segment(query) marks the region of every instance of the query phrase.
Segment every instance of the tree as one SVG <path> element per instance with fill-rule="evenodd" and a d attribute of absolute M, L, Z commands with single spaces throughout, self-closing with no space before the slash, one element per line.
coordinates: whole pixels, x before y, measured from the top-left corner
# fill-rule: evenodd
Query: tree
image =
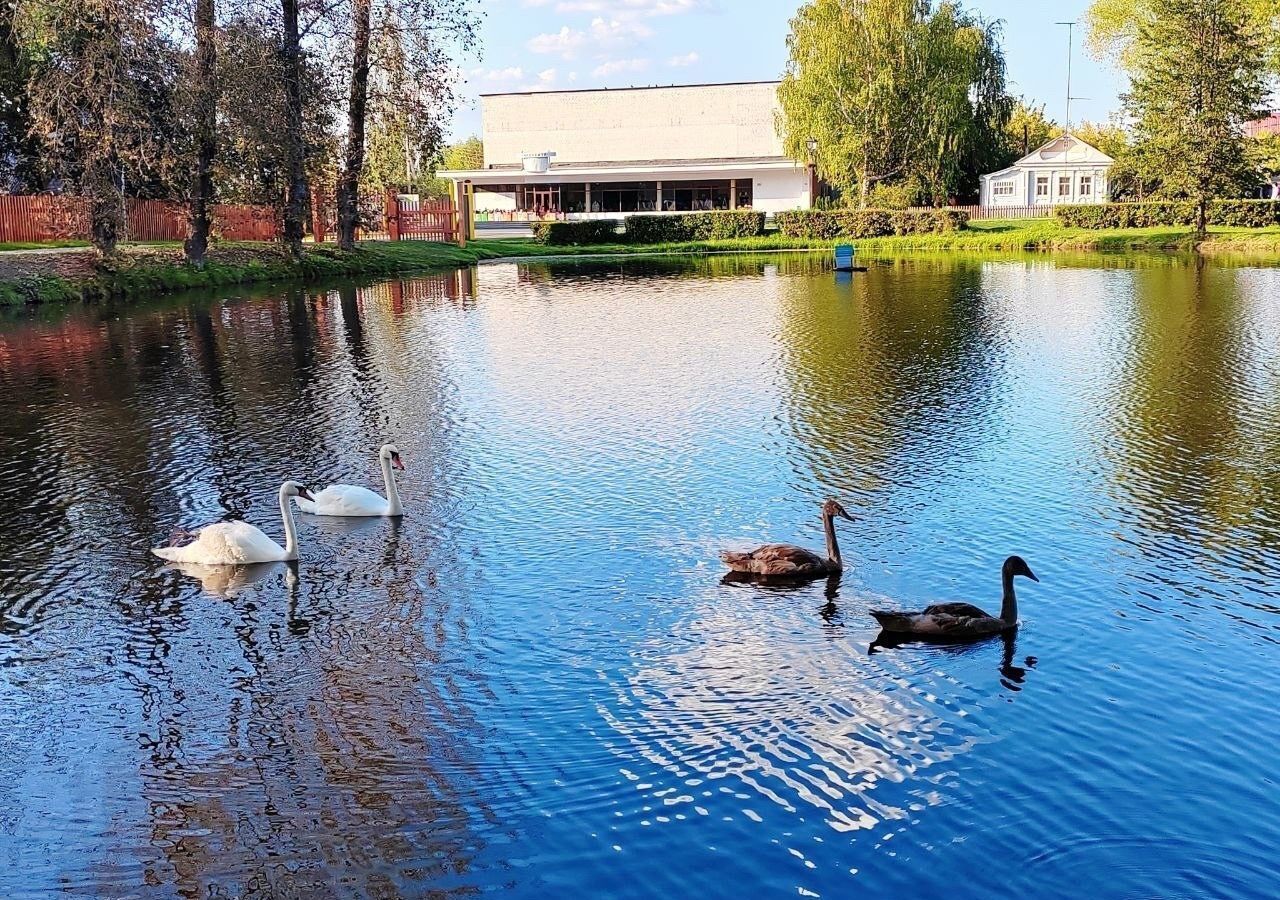
<path fill-rule="evenodd" d="M 788 39 L 790 59 L 779 92 L 781 111 L 778 122 L 788 155 L 807 161 L 809 139 L 817 141 L 816 165 L 822 178 L 843 192 L 857 192 L 863 205 L 877 183 L 918 179 L 938 203 L 976 179 L 980 171 L 999 155 L 1000 135 L 1011 112 L 998 29 L 948 0 L 935 7 L 930 0 L 811 0 L 796 12 Z"/>
<path fill-rule="evenodd" d="M 340 173 L 336 193 L 338 212 L 337 230 L 340 248 L 347 250 L 354 250 L 356 230 L 359 222 L 358 198 L 360 177 L 364 167 L 365 143 L 365 127 L 368 98 L 369 55 L 372 0 L 352 0 L 353 35 L 352 46 L 353 57 L 349 97 L 346 147 L 343 167 Z"/>
<path fill-rule="evenodd" d="M 16 29 L 32 63 L 27 86 L 33 130 L 40 133 L 53 166 L 76 179 L 90 200 L 91 234 L 95 246 L 103 255 L 112 255 L 126 227 L 124 197 L 131 184 L 142 190 L 148 182 L 168 180 L 182 151 L 181 137 L 174 128 L 170 90 L 176 79 L 177 57 L 158 31 L 164 12 L 158 0 L 104 0 L 52 3 L 41 0 L 21 0 L 14 18 Z"/>
<path fill-rule="evenodd" d="M 1004 131 L 1005 166 L 1009 165 L 1063 133 L 1061 126 L 1046 115 L 1044 104 L 1036 105 L 1030 104 L 1023 98 L 1015 102 Z"/>
<path fill-rule="evenodd" d="M 1245 0 L 1152 0 L 1151 18 L 1140 23 L 1131 56 L 1131 88 L 1123 98 L 1126 111 L 1134 122 L 1134 158 L 1139 175 L 1160 173 L 1163 194 L 1187 197 L 1197 204 L 1197 233 L 1204 235 L 1207 225 L 1207 206 L 1212 199 L 1233 193 L 1252 178 L 1242 125 L 1254 117 L 1265 96 L 1264 64 L 1257 24 Z"/>
<path fill-rule="evenodd" d="M 283 239 L 293 256 L 301 256 L 305 228 L 305 216 L 309 200 L 309 193 L 306 175 L 307 151 L 304 129 L 305 122 L 303 88 L 304 57 L 299 26 L 299 0 L 281 0 L 282 23 L 280 52 L 284 107 L 285 184 L 286 188 L 283 221 Z"/>
<path fill-rule="evenodd" d="M 32 122 L 28 99 L 29 65 L 25 48 L 19 39 L 17 28 L 18 0 L 0 0 L 0 190 L 20 189 L 38 182 L 41 168 L 38 142 L 32 132 Z"/>
<path fill-rule="evenodd" d="M 1114 61 L 1127 70 L 1134 64 L 1137 42 L 1141 25 L 1152 23 L 1160 7 L 1160 0 L 1093 0 L 1085 15 L 1086 45 L 1096 58 Z M 1244 0 L 1245 13 L 1262 37 L 1267 66 L 1270 74 L 1280 74 L 1280 0 Z"/>
<path fill-rule="evenodd" d="M 213 219 L 213 167 L 217 143 L 217 116 L 218 76 L 216 64 L 216 20 L 214 0 L 195 0 L 194 18 L 196 49 L 194 120 L 196 155 L 190 213 L 191 233 L 185 247 L 188 260 L 199 268 L 204 266 Z"/>
<path fill-rule="evenodd" d="M 439 154 L 431 168 L 432 176 L 421 190 L 430 197 L 447 198 L 451 196 L 453 188 L 452 182 L 435 174 L 438 170 L 467 170 L 484 168 L 483 143 L 479 137 L 473 135 L 461 141 L 446 146 Z"/>

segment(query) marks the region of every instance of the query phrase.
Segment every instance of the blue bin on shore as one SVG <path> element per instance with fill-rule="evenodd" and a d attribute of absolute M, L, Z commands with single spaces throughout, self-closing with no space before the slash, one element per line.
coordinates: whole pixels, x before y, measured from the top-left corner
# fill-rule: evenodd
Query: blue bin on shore
<path fill-rule="evenodd" d="M 855 246 L 842 243 L 834 248 L 834 266 L 837 271 L 854 271 Z"/>

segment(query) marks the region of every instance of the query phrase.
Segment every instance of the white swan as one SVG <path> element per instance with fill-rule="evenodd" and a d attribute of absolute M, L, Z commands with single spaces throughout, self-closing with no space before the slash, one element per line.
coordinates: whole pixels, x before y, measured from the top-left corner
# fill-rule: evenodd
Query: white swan
<path fill-rule="evenodd" d="M 294 560 L 298 559 L 298 543 L 295 523 L 290 502 L 295 497 L 310 499 L 311 495 L 305 487 L 294 481 L 285 481 L 279 490 L 279 504 L 287 543 L 283 548 L 255 526 L 242 521 L 219 522 L 200 529 L 189 543 L 179 546 L 153 548 L 152 552 L 158 557 L 172 562 L 211 565 L 235 565 Z"/>
<path fill-rule="evenodd" d="M 315 515 L 357 517 L 389 516 L 394 517 L 402 515 L 402 508 L 393 469 L 404 469 L 398 449 L 392 443 L 380 447 L 379 456 L 387 498 L 383 497 L 365 487 L 343 484 L 335 484 L 318 491 L 309 500 L 299 497 L 294 500 L 301 511 Z"/>

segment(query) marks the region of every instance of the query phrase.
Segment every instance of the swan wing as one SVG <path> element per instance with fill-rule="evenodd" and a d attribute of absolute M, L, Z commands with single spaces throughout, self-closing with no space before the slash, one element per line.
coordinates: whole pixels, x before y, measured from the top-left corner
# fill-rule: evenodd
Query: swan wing
<path fill-rule="evenodd" d="M 344 484 L 335 484 L 313 494 L 314 502 L 306 505 L 300 499 L 298 505 L 303 511 L 326 516 L 385 516 L 389 509 L 388 501 L 375 492 L 364 487 Z"/>
<path fill-rule="evenodd" d="M 971 604 L 960 602 L 952 602 L 932 605 L 925 609 L 924 613 L 928 615 L 947 615 L 962 618 L 984 618 L 989 617 L 985 611 Z"/>
<path fill-rule="evenodd" d="M 769 575 L 798 575 L 827 567 L 827 561 L 815 553 L 793 545 L 771 544 L 762 546 L 747 553 L 724 552 L 721 556 L 722 560 L 735 571 L 750 572 Z"/>
<path fill-rule="evenodd" d="M 243 521 L 227 521 L 213 524 L 201 529 L 193 541 L 183 546 L 153 549 L 153 554 L 173 562 L 212 565 L 235 565 L 283 560 L 286 554 L 283 548 L 258 528 Z"/>

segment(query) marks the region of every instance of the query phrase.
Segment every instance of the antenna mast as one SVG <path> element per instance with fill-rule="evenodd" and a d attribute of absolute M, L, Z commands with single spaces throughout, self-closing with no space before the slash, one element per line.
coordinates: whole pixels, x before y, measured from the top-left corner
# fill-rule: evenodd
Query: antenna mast
<path fill-rule="evenodd" d="M 1065 132 L 1070 132 L 1071 124 L 1072 80 L 1072 67 L 1074 44 L 1074 27 L 1079 23 L 1075 21 L 1057 22 L 1056 24 L 1068 27 L 1069 40 L 1067 74 L 1066 111 Z"/>

